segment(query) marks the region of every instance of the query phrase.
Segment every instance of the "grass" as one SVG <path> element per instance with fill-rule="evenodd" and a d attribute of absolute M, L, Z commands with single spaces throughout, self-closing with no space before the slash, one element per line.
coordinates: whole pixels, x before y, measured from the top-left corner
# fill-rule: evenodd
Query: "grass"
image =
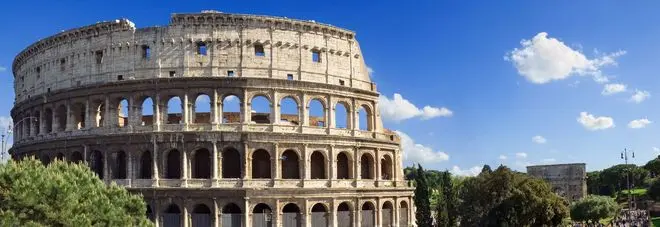
<path fill-rule="evenodd" d="M 645 188 L 640 188 L 636 189 L 632 189 L 630 190 L 632 195 L 637 196 L 641 196 L 646 194 L 647 193 L 647 189 Z M 628 190 L 623 190 L 618 193 L 623 196 L 629 195 L 628 194 Z"/>
<path fill-rule="evenodd" d="M 655 217 L 651 218 L 651 219 L 653 226 L 660 227 L 660 217 Z"/>

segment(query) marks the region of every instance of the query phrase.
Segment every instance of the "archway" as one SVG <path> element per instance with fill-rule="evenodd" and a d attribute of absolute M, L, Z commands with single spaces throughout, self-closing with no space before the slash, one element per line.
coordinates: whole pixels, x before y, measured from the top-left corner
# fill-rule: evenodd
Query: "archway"
<path fill-rule="evenodd" d="M 126 179 L 127 177 L 127 172 L 126 157 L 125 152 L 120 150 L 114 154 L 114 163 L 112 171 L 113 175 L 113 179 Z"/>
<path fill-rule="evenodd" d="M 178 150 L 174 149 L 172 150 L 171 150 L 167 153 L 167 157 L 165 162 L 166 164 L 165 178 L 168 179 L 180 179 L 181 177 L 181 154 Z"/>
<path fill-rule="evenodd" d="M 408 226 L 408 205 L 406 201 L 402 201 L 400 202 L 399 211 L 399 226 Z"/>
<path fill-rule="evenodd" d="M 257 204 L 253 210 L 252 221 L 252 226 L 255 227 L 272 227 L 272 210 L 268 205 L 262 203 L 258 204 Z"/>
<path fill-rule="evenodd" d="M 153 101 L 151 97 L 147 97 L 142 101 L 141 112 L 141 124 L 144 126 L 149 125 L 153 125 L 154 121 L 153 108 L 154 108 Z"/>
<path fill-rule="evenodd" d="M 176 204 L 171 204 L 164 212 L 162 219 L 164 227 L 180 227 L 181 225 L 181 212 L 179 208 Z"/>
<path fill-rule="evenodd" d="M 193 157 L 192 170 L 192 178 L 202 178 L 207 179 L 211 178 L 211 165 L 212 167 L 211 160 L 211 156 L 210 152 L 206 149 L 205 148 L 201 148 L 201 149 L 196 150 Z"/>
<path fill-rule="evenodd" d="M 240 108 L 241 101 L 237 96 L 233 95 L 229 95 L 224 97 L 222 105 L 222 122 L 225 123 L 240 123 L 241 121 L 241 106 Z"/>
<path fill-rule="evenodd" d="M 345 129 L 350 128 L 350 121 L 347 106 L 348 105 L 342 102 L 338 102 L 335 106 L 335 117 L 334 121 L 335 123 L 335 128 L 341 128 Z"/>
<path fill-rule="evenodd" d="M 64 161 L 65 157 L 66 156 L 62 153 L 60 152 L 59 151 L 56 155 L 55 159 L 59 161 Z"/>
<path fill-rule="evenodd" d="M 45 132 L 48 133 L 52 132 L 53 130 L 53 112 L 50 108 L 46 108 L 44 112 L 45 112 L 44 116 L 45 120 Z"/>
<path fill-rule="evenodd" d="M 104 101 L 103 101 L 98 100 L 94 102 L 93 114 L 94 118 L 94 126 L 97 127 L 102 127 L 104 126 L 105 116 L 106 111 L 105 110 L 105 106 Z"/>
<path fill-rule="evenodd" d="M 65 131 L 67 124 L 67 113 L 66 108 L 64 105 L 60 105 L 56 110 L 56 116 L 58 125 L 57 130 L 58 131 Z"/>
<path fill-rule="evenodd" d="M 49 157 L 47 156 L 49 155 L 43 154 L 42 154 L 40 158 L 41 163 L 45 166 L 49 165 L 51 161 Z"/>
<path fill-rule="evenodd" d="M 195 100 L 194 109 L 193 107 L 194 112 L 192 116 L 193 116 L 193 122 L 199 124 L 203 124 L 203 123 L 207 124 L 211 123 L 212 116 L 211 115 L 211 100 L 209 96 L 210 95 L 204 94 L 202 93 L 197 96 Z"/>
<path fill-rule="evenodd" d="M 381 179 L 384 180 L 391 180 L 392 178 L 392 160 L 389 155 L 385 155 L 381 160 Z"/>
<path fill-rule="evenodd" d="M 381 226 L 384 227 L 391 227 L 394 225 L 393 222 L 393 207 L 391 202 L 387 201 L 383 204 L 381 212 L 382 217 L 381 218 L 382 221 Z"/>
<path fill-rule="evenodd" d="M 123 127 L 127 125 L 128 125 L 130 113 L 129 103 L 127 99 L 123 98 L 121 100 L 120 98 L 117 108 L 117 126 L 119 127 Z"/>
<path fill-rule="evenodd" d="M 359 124 L 358 126 L 359 130 L 368 131 L 373 131 L 373 120 L 372 122 L 373 115 L 371 110 L 369 106 L 365 105 L 361 105 L 358 111 L 358 116 Z"/>
<path fill-rule="evenodd" d="M 177 96 L 173 96 L 168 100 L 166 110 L 167 115 L 166 118 L 166 123 L 169 124 L 179 124 L 183 122 L 182 105 L 181 99 Z"/>
<path fill-rule="evenodd" d="M 92 151 L 92 152 L 90 157 L 92 161 L 91 162 L 91 168 L 94 173 L 96 173 L 99 178 L 102 179 L 104 178 L 103 174 L 104 166 L 103 156 L 101 152 L 97 150 Z"/>
<path fill-rule="evenodd" d="M 85 123 L 86 115 L 86 109 L 85 104 L 81 103 L 74 103 L 72 107 L 74 128 L 77 129 L 82 129 L 86 127 Z"/>
<path fill-rule="evenodd" d="M 271 178 L 271 164 L 270 155 L 267 150 L 260 149 L 255 151 L 252 155 L 252 178 L 255 179 L 260 179 Z"/>
<path fill-rule="evenodd" d="M 267 97 L 260 95 L 253 97 L 250 103 L 251 117 L 250 123 L 265 124 L 270 124 L 271 122 L 270 116 L 271 110 L 271 105 L 270 101 Z"/>
<path fill-rule="evenodd" d="M 373 158 L 370 153 L 366 153 L 361 156 L 360 162 L 361 161 L 360 166 L 361 164 L 361 178 L 364 179 L 374 179 L 373 168 Z"/>
<path fill-rule="evenodd" d="M 309 104 L 309 126 L 326 127 L 327 122 L 324 103 L 317 99 L 312 99 Z"/>
<path fill-rule="evenodd" d="M 282 215 L 282 219 L 283 227 L 300 227 L 301 225 L 301 213 L 299 208 L 296 204 L 292 203 L 288 203 L 290 204 L 285 205 L 282 210 L 283 214 Z"/>
<path fill-rule="evenodd" d="M 222 178 L 241 178 L 241 163 L 242 163 L 239 152 L 235 149 L 231 147 L 227 147 L 222 153 Z"/>
<path fill-rule="evenodd" d="M 83 157 L 81 153 L 76 151 L 77 152 L 73 152 L 71 156 L 71 162 L 76 163 L 81 163 L 83 161 Z"/>
<path fill-rule="evenodd" d="M 153 212 L 150 205 L 146 205 L 146 211 L 145 213 L 148 219 L 153 222 L 154 221 Z"/>
<path fill-rule="evenodd" d="M 225 227 L 241 227 L 242 225 L 242 213 L 241 209 L 237 205 L 233 203 L 229 203 L 222 208 L 222 226 Z"/>
<path fill-rule="evenodd" d="M 207 205 L 203 204 L 199 204 L 194 207 L 191 217 L 192 219 L 191 227 L 211 227 L 212 225 L 211 211 Z"/>
<path fill-rule="evenodd" d="M 41 126 L 42 122 L 41 113 L 39 111 L 35 111 L 33 115 L 35 119 L 35 122 L 34 135 L 39 135 L 41 132 Z"/>
<path fill-rule="evenodd" d="M 351 179 L 351 170 L 350 172 L 351 167 L 348 156 L 347 156 L 345 152 L 342 152 L 337 155 L 337 179 Z"/>
<path fill-rule="evenodd" d="M 369 202 L 366 202 L 362 205 L 361 210 L 361 226 L 364 227 L 374 227 L 375 225 L 375 211 L 373 203 Z"/>
<path fill-rule="evenodd" d="M 140 179 L 151 179 L 152 177 L 153 172 L 152 161 L 152 157 L 151 152 L 147 150 L 147 151 L 142 152 L 140 159 Z"/>
<path fill-rule="evenodd" d="M 312 210 L 312 226 L 317 227 L 327 227 L 329 222 L 328 219 L 327 210 L 325 206 L 321 203 L 318 203 L 313 206 L 311 212 Z"/>
<path fill-rule="evenodd" d="M 299 111 L 298 104 L 295 99 L 289 96 L 286 97 L 280 100 L 280 120 L 277 124 L 290 125 L 300 125 Z"/>
<path fill-rule="evenodd" d="M 326 170 L 326 163 L 324 155 L 319 151 L 314 151 L 311 156 L 311 179 L 327 179 Z"/>
<path fill-rule="evenodd" d="M 300 179 L 299 158 L 296 152 L 292 150 L 287 150 L 282 154 L 281 161 L 281 174 L 283 179 Z"/>
<path fill-rule="evenodd" d="M 338 226 L 342 226 L 351 227 L 353 226 L 353 215 L 352 215 L 350 207 L 347 202 L 343 202 L 338 206 L 337 211 L 337 222 Z"/>

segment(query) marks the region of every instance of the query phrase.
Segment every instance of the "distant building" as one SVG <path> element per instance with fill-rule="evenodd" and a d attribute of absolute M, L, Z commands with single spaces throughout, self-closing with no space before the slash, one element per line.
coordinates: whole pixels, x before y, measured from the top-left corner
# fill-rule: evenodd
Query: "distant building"
<path fill-rule="evenodd" d="M 532 166 L 527 166 L 527 173 L 531 176 L 541 178 L 549 182 L 554 192 L 565 198 L 570 202 L 578 200 L 586 196 L 587 192 L 586 177 L 586 163 L 573 163 L 571 164 L 538 165 Z"/>

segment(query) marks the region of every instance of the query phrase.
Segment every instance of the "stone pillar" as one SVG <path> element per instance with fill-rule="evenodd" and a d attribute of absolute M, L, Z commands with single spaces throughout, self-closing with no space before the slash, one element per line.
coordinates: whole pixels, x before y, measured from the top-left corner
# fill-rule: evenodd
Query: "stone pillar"
<path fill-rule="evenodd" d="M 156 93 L 156 94 L 153 100 L 153 112 L 152 123 L 155 131 L 160 131 L 160 127 L 161 123 L 162 113 L 160 112 L 162 108 L 161 107 L 161 102 L 159 93 Z"/>
<path fill-rule="evenodd" d="M 392 206 L 393 212 L 393 216 L 395 217 L 392 217 L 392 222 L 395 223 L 391 226 L 398 226 L 399 224 L 399 212 L 400 214 L 399 205 L 398 198 L 395 198 L 394 201 L 393 208 Z"/>
<path fill-rule="evenodd" d="M 189 109 L 188 95 L 186 91 L 183 96 L 183 100 L 181 100 L 182 104 L 181 108 L 182 114 L 182 119 L 179 123 L 184 125 L 184 126 L 186 129 L 189 122 L 190 114 L 189 115 L 190 107 Z"/>
<path fill-rule="evenodd" d="M 354 219 L 355 221 L 354 226 L 359 227 L 361 227 L 361 223 L 362 217 L 360 210 L 360 201 L 359 199 L 354 207 L 353 212 Z"/>
<path fill-rule="evenodd" d="M 218 206 L 218 204 L 216 198 L 213 198 L 213 205 L 212 210 L 213 208 L 213 213 L 212 222 L 213 220 L 212 226 L 215 227 L 219 227 L 220 225 L 220 216 L 221 214 L 220 209 Z"/>
<path fill-rule="evenodd" d="M 402 186 L 397 184 L 401 181 L 399 178 L 399 170 L 401 170 L 402 169 L 399 164 L 399 155 L 398 155 L 400 151 L 397 149 L 396 149 L 393 151 L 392 160 L 393 158 L 392 163 L 392 173 L 393 175 L 391 179 L 395 187 Z"/>
<path fill-rule="evenodd" d="M 241 122 L 245 124 L 248 123 L 250 123 L 251 119 L 251 107 L 250 109 L 251 100 L 248 100 L 248 95 L 247 90 L 244 89 L 243 92 L 243 98 L 240 105 L 241 105 L 240 115 L 241 117 Z"/>
<path fill-rule="evenodd" d="M 379 198 L 376 199 L 375 210 L 374 209 L 376 217 L 375 220 L 375 226 L 382 226 L 382 216 L 381 207 L 382 209 L 381 199 Z"/>
<path fill-rule="evenodd" d="M 188 208 L 189 204 L 188 199 L 184 199 L 183 202 L 182 209 L 183 207 L 182 213 L 183 223 L 183 227 L 190 227 L 190 216 L 191 216 L 188 210 Z"/>
<path fill-rule="evenodd" d="M 272 170 L 275 171 L 271 173 L 273 180 L 282 178 L 281 173 L 281 168 L 282 168 L 280 160 L 280 155 L 278 143 L 273 143 L 273 153 L 271 157 L 272 163 Z"/>
<path fill-rule="evenodd" d="M 375 169 L 374 171 L 374 175 L 375 179 L 377 182 L 382 180 L 381 171 L 381 149 L 379 148 L 377 148 L 375 153 L 374 162 Z M 392 164 L 394 164 L 393 162 Z"/>
<path fill-rule="evenodd" d="M 110 152 L 106 151 L 108 150 L 103 150 L 102 155 L 103 153 L 103 177 L 104 181 L 107 182 L 111 179 L 111 174 L 109 166 L 110 162 L 108 161 L 110 158 Z"/>
<path fill-rule="evenodd" d="M 301 96 L 299 106 L 298 113 L 300 118 L 299 121 L 301 126 L 313 126 L 310 125 L 309 116 L 310 116 L 308 103 L 307 102 L 307 95 L 303 93 Z"/>
<path fill-rule="evenodd" d="M 183 183 L 189 178 L 189 164 L 187 152 L 186 150 L 182 150 L 181 153 L 182 153 L 182 157 L 181 159 L 182 163 L 181 168 L 182 166 L 182 171 L 181 178 L 184 182 Z"/>
<path fill-rule="evenodd" d="M 133 156 L 134 156 L 133 152 L 129 151 L 124 151 L 126 152 L 127 172 L 126 178 L 131 180 L 130 182 L 129 180 L 129 185 L 131 185 L 132 181 L 135 177 L 134 170 L 134 166 L 135 162 L 132 160 L 134 159 Z"/>
<path fill-rule="evenodd" d="M 362 179 L 361 174 L 361 158 L 358 146 L 353 148 L 354 154 L 354 160 L 353 164 L 354 166 L 353 170 L 354 174 L 354 178 L 357 182 L 358 181 Z"/>
<path fill-rule="evenodd" d="M 335 114 L 335 109 L 336 105 L 334 105 L 334 98 L 331 96 L 329 96 L 328 102 L 326 107 L 327 119 L 327 127 L 330 128 L 336 128 L 335 118 L 336 112 Z"/>
<path fill-rule="evenodd" d="M 85 127 L 83 128 L 89 128 L 93 127 L 92 115 L 90 105 L 90 100 L 88 99 L 86 100 L 85 101 L 85 110 L 82 111 L 85 111 L 85 119 L 83 119 L 85 123 Z"/>
<path fill-rule="evenodd" d="M 155 139 L 153 141 L 152 139 L 153 151 L 151 152 L 152 158 L 152 175 L 153 185 L 155 186 L 159 185 L 157 183 L 159 179 L 158 162 L 158 145 Z"/>
<path fill-rule="evenodd" d="M 104 121 L 103 125 L 104 127 L 108 127 L 111 125 L 111 121 L 110 119 L 112 115 L 111 113 L 110 102 L 109 98 L 106 94 L 105 98 L 104 103 L 104 112 L 103 121 Z"/>
<path fill-rule="evenodd" d="M 30 119 L 29 118 L 30 123 L 29 125 L 30 129 L 30 133 L 29 136 L 32 137 L 37 135 L 36 130 L 40 121 L 39 120 L 35 115 L 34 117 L 34 111 L 32 111 L 29 113 Z"/>
<path fill-rule="evenodd" d="M 252 213 L 252 211 L 250 208 L 250 206 L 249 197 L 244 197 L 244 206 L 242 210 L 243 210 L 244 217 L 243 218 L 243 227 L 253 226 L 251 225 L 253 224 L 249 222 L 251 221 L 250 217 Z"/>
<path fill-rule="evenodd" d="M 218 152 L 217 145 L 216 141 L 213 141 L 212 144 L 213 148 L 211 156 L 212 156 L 211 162 L 212 170 L 212 177 L 214 185 L 217 182 L 218 178 L 218 166 L 219 168 L 218 161 L 218 156 L 219 158 Z"/>
<path fill-rule="evenodd" d="M 281 120 L 281 115 L 280 117 L 281 111 L 280 113 L 281 105 L 281 101 L 277 91 L 273 91 L 271 96 L 273 100 L 271 102 L 271 109 L 270 120 L 272 124 L 280 124 Z"/>
<path fill-rule="evenodd" d="M 337 226 L 337 206 L 338 208 L 337 202 L 335 198 L 333 198 L 328 210 L 330 219 L 329 224 L 330 222 L 330 226 Z"/>
<path fill-rule="evenodd" d="M 328 153 L 328 161 L 327 159 L 328 172 L 329 186 L 332 187 L 333 185 L 333 181 L 337 179 L 336 172 L 335 146 L 333 145 L 331 145 L 329 150 Z"/>
<path fill-rule="evenodd" d="M 211 119 L 210 120 L 211 124 L 215 124 L 214 125 L 219 123 L 218 118 L 218 103 L 220 103 L 218 100 L 218 94 L 217 89 L 214 89 L 213 92 L 212 97 L 210 97 L 211 101 L 210 111 L 211 111 L 210 115 Z"/>
<path fill-rule="evenodd" d="M 40 130 L 39 131 L 39 135 L 47 134 L 46 133 L 46 128 L 45 114 L 45 108 L 42 106 L 39 111 L 40 111 L 39 118 L 39 122 L 38 126 Z"/>
<path fill-rule="evenodd" d="M 152 210 L 154 217 L 155 227 L 159 227 L 161 223 L 160 222 L 162 221 L 160 216 L 160 203 L 159 201 L 155 199 L 154 202 L 154 207 L 153 205 Z"/>
<path fill-rule="evenodd" d="M 312 227 L 311 224 L 311 219 L 310 204 L 308 199 L 305 199 L 305 201 L 301 210 L 301 211 L 303 218 L 303 222 L 305 227 Z"/>
<path fill-rule="evenodd" d="M 74 128 L 73 119 L 72 115 L 73 115 L 71 108 L 71 102 L 70 100 L 66 100 L 65 102 L 66 110 L 66 122 L 65 131 L 72 131 Z"/>
<path fill-rule="evenodd" d="M 243 162 L 243 180 L 248 180 L 251 178 L 251 174 L 250 163 L 251 158 L 249 155 L 249 149 L 248 144 L 249 143 L 245 142 L 243 144 L 243 152 L 241 153 Z"/>
<path fill-rule="evenodd" d="M 302 161 L 302 165 L 300 165 L 304 171 L 300 173 L 303 173 L 303 179 L 306 181 L 311 179 L 311 164 L 309 158 L 308 158 L 311 151 L 310 150 L 308 146 L 308 144 L 304 144 L 304 148 L 301 156 L 300 159 Z"/>

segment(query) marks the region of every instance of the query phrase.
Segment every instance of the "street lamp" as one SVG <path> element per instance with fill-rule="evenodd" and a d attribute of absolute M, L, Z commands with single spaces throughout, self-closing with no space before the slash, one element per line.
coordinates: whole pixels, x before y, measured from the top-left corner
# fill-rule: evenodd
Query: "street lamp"
<path fill-rule="evenodd" d="M 632 192 L 630 182 L 630 171 L 629 169 L 626 173 L 626 177 L 628 193 L 628 209 L 631 210 L 632 210 Z M 632 156 L 631 157 L 631 158 L 635 158 L 634 153 L 634 151 L 631 151 L 624 148 L 624 150 L 625 151 L 621 152 L 621 159 L 623 159 L 625 160 L 626 168 L 628 167 L 628 161 L 629 157 L 628 156 L 628 152 L 630 152 Z"/>
<path fill-rule="evenodd" d="M 24 121 L 28 119 L 34 119 L 37 123 L 39 118 L 30 116 L 22 119 L 17 122 L 11 126 L 9 126 L 1 132 L 0 131 L 1 140 L 0 144 L 1 144 L 0 156 L 0 160 L 3 160 L 6 151 L 8 140 L 9 142 L 9 136 L 13 133 L 13 129 L 17 127 L 15 126 L 18 125 Z"/>

